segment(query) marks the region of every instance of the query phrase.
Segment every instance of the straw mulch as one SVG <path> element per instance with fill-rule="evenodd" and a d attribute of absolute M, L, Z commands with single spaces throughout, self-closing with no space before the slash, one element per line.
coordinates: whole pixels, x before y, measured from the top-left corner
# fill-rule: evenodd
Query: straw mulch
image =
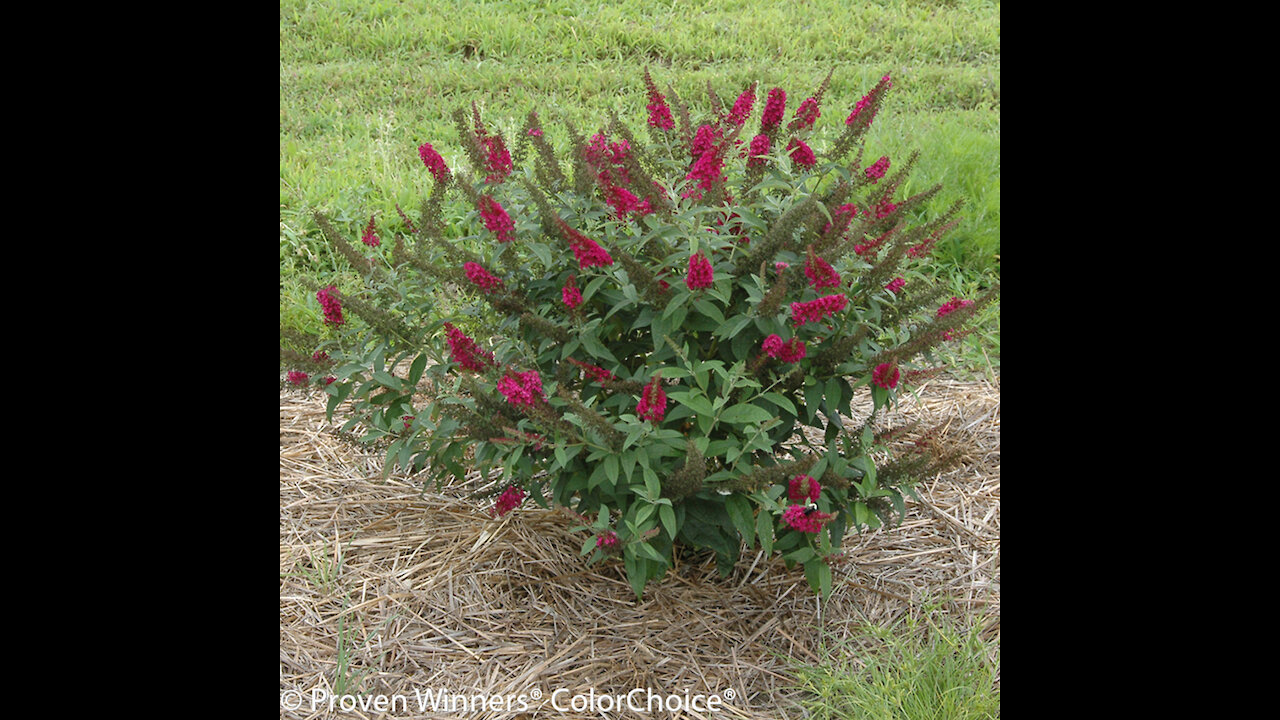
<path fill-rule="evenodd" d="M 422 480 L 393 473 L 383 480 L 380 454 L 339 438 L 324 418 L 324 394 L 282 389 L 280 409 L 280 691 L 338 690 L 340 664 L 350 693 L 409 697 L 389 712 L 331 712 L 326 708 L 281 709 L 281 717 L 492 718 L 589 716 L 554 711 L 549 698 L 557 688 L 574 695 L 624 694 L 637 687 L 659 694 L 734 695 L 718 713 L 656 716 L 752 718 L 801 717 L 796 703 L 804 697 L 787 671 L 799 664 L 818 663 L 825 649 L 846 643 L 843 657 L 856 656 L 862 624 L 889 624 L 930 604 L 999 645 L 1000 404 L 998 383 L 958 381 L 944 376 L 935 378 L 880 421 L 880 427 L 898 427 L 918 418 L 925 428 L 941 424 L 939 438 L 966 448 L 960 467 L 919 484 L 920 502 L 907 499 L 908 515 L 900 525 L 845 537 L 846 561 L 833 568 L 835 591 L 823 608 L 798 569 L 788 570 L 779 559 L 746 552 L 731 577 L 720 579 L 712 559 L 679 565 L 636 603 L 620 562 L 587 566 L 578 554 L 586 534 L 569 532 L 576 521 L 563 511 L 541 509 L 529 501 L 499 521 L 487 517 L 490 501 L 467 499 L 478 484 L 422 491 Z M 414 693 L 428 690 L 497 696 L 544 693 L 526 712 L 419 712 Z M 641 717 L 624 710 L 609 717 Z"/>

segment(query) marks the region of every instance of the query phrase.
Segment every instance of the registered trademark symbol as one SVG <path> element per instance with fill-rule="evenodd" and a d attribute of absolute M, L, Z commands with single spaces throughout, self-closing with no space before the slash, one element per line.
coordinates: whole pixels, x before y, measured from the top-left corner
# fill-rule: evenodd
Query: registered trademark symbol
<path fill-rule="evenodd" d="M 728 688 L 723 692 L 723 697 L 729 700 L 735 699 L 736 691 L 732 688 Z"/>
<path fill-rule="evenodd" d="M 539 688 L 535 688 L 531 690 L 531 697 L 535 700 L 539 700 L 542 696 L 542 692 Z"/>

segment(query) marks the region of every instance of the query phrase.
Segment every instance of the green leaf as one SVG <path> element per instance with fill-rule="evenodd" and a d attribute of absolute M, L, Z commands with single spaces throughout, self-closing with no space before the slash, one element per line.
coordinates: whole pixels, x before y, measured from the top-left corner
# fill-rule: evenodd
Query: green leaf
<path fill-rule="evenodd" d="M 772 419 L 773 415 L 763 408 L 747 403 L 740 403 L 725 410 L 720 416 L 720 422 L 735 424 L 762 423 Z"/>
<path fill-rule="evenodd" d="M 754 543 L 755 519 L 752 514 L 751 504 L 744 495 L 735 493 L 725 497 L 725 508 L 736 530 L 741 534 L 749 549 Z"/>
<path fill-rule="evenodd" d="M 826 472 L 829 462 L 830 452 L 829 454 L 822 457 L 811 467 L 807 474 L 814 478 L 821 478 Z M 833 449 L 831 453 L 835 453 Z"/>
<path fill-rule="evenodd" d="M 736 448 L 740 448 L 741 442 L 735 438 L 722 439 L 710 441 L 707 448 L 703 451 L 705 456 L 719 456 L 727 452 Z"/>
<path fill-rule="evenodd" d="M 661 487 L 656 473 L 648 467 L 644 467 L 644 485 L 650 499 L 657 499 L 661 494 Z"/>
<path fill-rule="evenodd" d="M 552 265 L 552 257 L 550 249 L 542 243 L 527 243 L 525 246 L 541 260 L 544 268 L 550 268 Z"/>
<path fill-rule="evenodd" d="M 604 472 L 611 485 L 616 486 L 620 469 L 617 455 L 611 454 L 604 459 Z"/>
<path fill-rule="evenodd" d="M 633 451 L 622 454 L 620 461 L 623 473 L 629 483 L 632 477 L 637 461 L 637 453 Z"/>
<path fill-rule="evenodd" d="M 874 407 L 877 411 L 885 405 L 889 395 L 889 391 L 873 384 L 871 390 Z"/>
<path fill-rule="evenodd" d="M 661 317 L 661 319 L 665 320 L 673 316 L 678 310 L 682 308 L 685 302 L 689 297 L 688 293 L 677 292 L 674 297 L 670 300 Z"/>
<path fill-rule="evenodd" d="M 716 322 L 718 326 L 724 326 L 725 320 L 722 311 L 709 301 L 704 299 L 698 299 L 693 301 L 693 305 L 703 316 L 707 317 Z"/>
<path fill-rule="evenodd" d="M 766 556 L 772 554 L 774 536 L 773 517 L 771 513 L 767 512 L 762 508 L 756 518 L 755 525 L 756 534 L 760 541 L 761 546 Z"/>
<path fill-rule="evenodd" d="M 677 533 L 677 525 L 674 511 L 670 504 L 658 506 L 659 518 L 669 537 L 675 538 Z"/>
<path fill-rule="evenodd" d="M 335 387 L 331 385 L 327 390 L 330 396 L 326 406 L 326 422 L 332 422 L 332 418 L 333 412 L 336 408 L 350 393 L 355 385 L 348 383 L 344 383 Z"/>
<path fill-rule="evenodd" d="M 638 504 L 632 506 L 638 508 L 635 514 L 635 522 L 638 527 L 643 527 L 648 519 L 652 516 L 655 511 L 657 506 L 652 504 Z"/>
<path fill-rule="evenodd" d="M 822 401 L 823 393 L 822 385 L 818 382 L 811 385 L 806 385 L 804 392 L 807 416 L 809 425 L 813 423 Z"/>
<path fill-rule="evenodd" d="M 824 390 L 824 398 L 826 405 L 828 415 L 833 415 L 837 410 L 840 404 L 842 396 L 841 384 L 845 384 L 841 377 L 830 377 L 826 382 Z"/>
<path fill-rule="evenodd" d="M 605 463 L 598 463 L 588 479 L 587 486 L 589 490 L 594 488 L 602 484 L 606 481 L 605 467 Z"/>
<path fill-rule="evenodd" d="M 786 410 L 794 416 L 799 414 L 793 402 L 784 396 L 776 392 L 763 393 L 763 398 L 771 402 L 780 408 Z"/>
<path fill-rule="evenodd" d="M 827 563 L 820 558 L 815 558 L 804 563 L 806 578 L 813 591 L 820 594 L 823 599 L 829 597 L 831 590 L 831 572 Z"/>
<path fill-rule="evenodd" d="M 661 564 L 665 564 L 665 559 L 647 542 L 641 542 L 637 544 L 638 552 L 655 561 Z"/>
<path fill-rule="evenodd" d="M 584 348 L 593 356 L 611 361 L 615 366 L 620 364 L 616 357 L 602 345 L 593 333 L 583 332 L 579 337 Z"/>
<path fill-rule="evenodd" d="M 631 546 L 627 546 L 624 551 L 625 566 L 629 582 L 636 596 L 637 602 L 642 599 L 643 591 L 647 578 L 647 564 L 642 560 L 635 557 Z"/>
<path fill-rule="evenodd" d="M 685 368 L 670 366 L 665 366 L 662 370 L 662 375 L 663 379 L 680 379 L 690 377 L 693 373 L 691 371 Z"/>
<path fill-rule="evenodd" d="M 687 396 L 676 400 L 692 410 L 697 414 L 704 416 L 710 416 L 714 414 L 710 400 L 700 393 L 690 392 Z M 672 393 L 668 396 L 674 398 L 675 393 Z"/>
<path fill-rule="evenodd" d="M 867 518 L 870 512 L 867 506 L 862 502 L 859 501 L 854 503 L 854 528 L 859 531 L 864 524 L 867 524 Z"/>
<path fill-rule="evenodd" d="M 688 312 L 687 307 L 680 305 L 672 314 L 668 319 L 669 327 L 673 330 L 682 328 Z"/>
<path fill-rule="evenodd" d="M 380 369 L 375 369 L 372 374 L 374 379 L 383 386 L 398 390 L 402 390 L 402 381 L 395 377 Z"/>
<path fill-rule="evenodd" d="M 805 563 L 816 557 L 815 551 L 806 545 L 788 553 L 784 556 L 788 559 L 798 563 Z"/>
<path fill-rule="evenodd" d="M 901 493 L 896 492 L 892 492 L 892 501 L 894 505 L 894 508 L 898 515 L 899 521 L 905 518 L 906 512 L 904 497 Z"/>
<path fill-rule="evenodd" d="M 752 321 L 752 317 L 746 314 L 742 314 L 724 323 L 713 332 L 713 336 L 723 338 L 730 337 L 734 337 Z"/>
<path fill-rule="evenodd" d="M 589 301 L 598 289 L 608 280 L 608 276 L 600 276 L 590 281 L 582 291 L 584 302 Z"/>
<path fill-rule="evenodd" d="M 424 354 L 420 354 L 413 363 L 410 369 L 408 382 L 410 386 L 416 386 L 422 375 L 425 369 L 428 357 Z"/>

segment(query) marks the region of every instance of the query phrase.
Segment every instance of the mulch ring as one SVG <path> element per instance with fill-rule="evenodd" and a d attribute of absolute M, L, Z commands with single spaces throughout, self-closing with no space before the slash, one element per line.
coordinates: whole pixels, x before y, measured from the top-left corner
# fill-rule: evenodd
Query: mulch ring
<path fill-rule="evenodd" d="M 477 484 L 422 491 L 422 480 L 391 472 L 384 480 L 381 453 L 340 438 L 324 417 L 325 394 L 282 388 L 280 452 L 280 685 L 283 717 L 457 718 L 600 717 L 599 713 L 559 712 L 550 702 L 555 691 L 561 709 L 575 696 L 624 695 L 636 689 L 656 695 L 720 696 L 719 712 L 634 713 L 624 708 L 608 717 L 717 717 L 762 719 L 793 715 L 804 694 L 788 671 L 799 664 L 819 664 L 825 647 L 860 644 L 864 624 L 886 625 L 928 606 L 999 645 L 1000 403 L 998 384 L 935 377 L 878 422 L 877 428 L 900 427 L 915 419 L 966 450 L 959 467 L 921 482 L 901 524 L 845 537 L 844 561 L 833 566 L 833 594 L 824 607 L 811 591 L 800 567 L 788 570 L 780 559 L 745 552 L 731 576 L 721 579 L 712 559 L 678 566 L 636 602 L 620 560 L 589 566 L 578 554 L 586 534 L 569 532 L 577 521 L 564 510 L 545 510 L 528 501 L 499 521 L 487 515 L 492 501 L 468 499 Z M 464 705 L 418 710 L 428 691 L 491 701 L 485 709 Z M 358 694 L 385 703 L 366 710 L 338 697 Z M 869 400 L 854 409 L 857 423 L 870 412 Z M 493 701 L 511 695 L 514 705 Z"/>

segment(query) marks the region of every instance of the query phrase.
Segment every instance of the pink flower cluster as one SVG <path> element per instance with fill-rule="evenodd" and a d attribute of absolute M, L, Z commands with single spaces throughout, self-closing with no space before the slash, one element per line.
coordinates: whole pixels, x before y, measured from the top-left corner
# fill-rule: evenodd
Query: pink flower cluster
<path fill-rule="evenodd" d="M 901 290 L 905 285 L 905 279 L 901 277 L 897 277 L 885 285 L 885 289 L 895 294 Z"/>
<path fill-rule="evenodd" d="M 889 238 L 893 231 L 889 231 L 877 238 L 864 243 L 856 243 L 853 248 L 855 253 L 869 262 L 874 262 L 878 250 Z"/>
<path fill-rule="evenodd" d="M 482 373 L 487 367 L 494 365 L 494 358 L 493 354 L 478 347 L 474 340 L 447 321 L 444 325 L 446 331 L 451 360 L 458 363 L 466 369 Z"/>
<path fill-rule="evenodd" d="M 420 156 L 424 164 L 438 183 L 444 183 L 448 181 L 450 175 L 450 171 L 442 156 L 434 149 L 430 143 L 424 143 L 419 149 Z"/>
<path fill-rule="evenodd" d="M 763 166 L 766 161 L 766 157 L 770 150 L 770 141 L 767 135 L 761 134 L 754 137 L 750 144 L 748 158 L 748 167 L 754 167 Z"/>
<path fill-rule="evenodd" d="M 344 323 L 344 319 L 340 302 L 337 297 L 337 287 L 332 285 L 317 291 L 317 298 L 322 308 L 325 318 L 326 325 L 340 325 Z"/>
<path fill-rule="evenodd" d="M 610 254 L 599 245 L 581 233 L 568 226 L 563 220 L 559 220 L 560 227 L 567 239 L 582 269 L 597 266 L 606 266 L 613 264 L 613 259 Z"/>
<path fill-rule="evenodd" d="M 790 480 L 788 494 L 789 499 L 796 501 L 808 500 L 813 502 L 817 501 L 820 495 L 821 489 L 820 485 L 817 480 L 810 476 L 806 475 L 796 475 Z"/>
<path fill-rule="evenodd" d="M 498 498 L 490 512 L 491 516 L 497 517 L 501 517 L 510 512 L 520 505 L 523 501 L 527 494 L 524 489 L 513 485 L 506 488 Z"/>
<path fill-rule="evenodd" d="M 709 260 L 700 252 L 699 252 L 690 257 L 687 275 L 685 281 L 688 288 L 694 290 L 709 287 L 713 281 L 713 270 Z"/>
<path fill-rule="evenodd" d="M 498 202 L 488 195 L 481 195 L 478 201 L 478 208 L 485 226 L 489 230 L 494 233 L 498 241 L 504 243 L 512 241 L 515 225 L 505 210 Z"/>
<path fill-rule="evenodd" d="M 690 156 L 691 160 L 696 160 L 709 150 L 714 149 L 722 137 L 722 132 L 718 129 L 708 124 L 703 124 L 698 129 L 692 142 Z"/>
<path fill-rule="evenodd" d="M 583 155 L 588 163 L 597 173 L 599 179 L 604 180 L 608 179 L 600 176 L 607 171 L 611 170 L 619 174 L 622 182 L 629 182 L 625 162 L 630 152 L 630 145 L 625 139 L 611 143 L 603 133 L 597 133 L 583 149 Z"/>
<path fill-rule="evenodd" d="M 723 164 L 723 146 L 714 145 L 698 158 L 686 176 L 686 180 L 698 180 L 697 185 L 686 189 L 682 192 L 682 197 L 700 199 L 704 191 L 710 189 L 713 183 L 725 179 L 722 172 Z"/>
<path fill-rule="evenodd" d="M 943 304 L 937 311 L 936 317 L 940 318 L 956 310 L 973 304 L 973 300 L 959 299 L 953 296 L 948 302 Z M 957 337 L 952 332 L 947 331 L 943 333 L 943 339 L 948 341 Z"/>
<path fill-rule="evenodd" d="M 597 537 L 596 548 L 611 548 L 617 545 L 618 541 L 616 533 L 610 530 L 601 534 Z"/>
<path fill-rule="evenodd" d="M 795 302 L 791 304 L 792 320 L 797 327 L 807 323 L 820 321 L 844 309 L 847 304 L 847 299 L 844 294 L 832 294 L 807 302 Z"/>
<path fill-rule="evenodd" d="M 401 218 L 410 234 L 416 234 L 417 231 L 413 223 L 403 211 L 397 203 L 395 206 L 397 212 Z"/>
<path fill-rule="evenodd" d="M 367 245 L 371 247 L 378 247 L 380 244 L 380 240 L 375 233 L 375 222 L 376 214 L 370 216 L 371 217 L 365 229 L 361 239 Z"/>
<path fill-rule="evenodd" d="M 489 173 L 486 179 L 486 183 L 495 184 L 503 182 L 513 171 L 512 159 L 503 139 L 500 135 L 486 135 L 479 138 L 487 153 L 486 169 Z"/>
<path fill-rule="evenodd" d="M 973 304 L 973 300 L 959 299 L 953 296 L 949 301 L 945 303 L 937 310 L 936 317 L 940 318 L 956 310 Z"/>
<path fill-rule="evenodd" d="M 833 231 L 833 226 L 836 235 L 842 235 L 847 231 L 858 211 L 854 204 L 848 203 L 838 207 L 833 214 L 833 223 L 828 223 L 824 225 L 823 232 L 824 235 Z"/>
<path fill-rule="evenodd" d="M 294 385 L 303 385 L 308 381 L 309 377 L 307 373 L 299 371 L 288 371 L 287 378 L 290 383 Z"/>
<path fill-rule="evenodd" d="M 793 137 L 787 146 L 787 150 L 793 162 L 798 165 L 805 168 L 813 168 L 816 164 L 816 158 L 811 148 L 803 141 Z"/>
<path fill-rule="evenodd" d="M 583 303 L 583 297 L 579 289 L 576 285 L 576 280 L 575 275 L 571 274 L 565 286 L 562 287 L 562 301 L 571 311 Z"/>
<path fill-rule="evenodd" d="M 478 264 L 473 262 L 465 262 L 464 267 L 468 279 L 474 284 L 481 288 L 484 292 L 489 293 L 496 289 L 501 288 L 503 284 L 501 280 L 490 273 L 484 268 Z"/>
<path fill-rule="evenodd" d="M 845 121 L 845 125 L 852 125 L 857 122 L 868 128 L 874 119 L 875 111 L 864 112 L 871 105 L 886 91 L 892 86 L 890 76 L 886 74 L 872 90 L 857 102 L 855 108 Z"/>
<path fill-rule="evenodd" d="M 889 363 L 881 363 L 873 370 L 872 379 L 873 383 L 883 389 L 891 389 L 897 387 L 901 374 L 899 368 Z"/>
<path fill-rule="evenodd" d="M 675 126 L 670 110 L 663 94 L 659 92 L 656 86 L 646 72 L 645 80 L 648 87 L 648 100 L 647 109 L 649 113 L 648 124 L 653 127 L 663 130 L 671 130 Z"/>
<path fill-rule="evenodd" d="M 824 523 L 836 516 L 818 511 L 808 511 L 805 506 L 796 504 L 788 507 L 783 516 L 784 523 L 801 532 L 814 533 L 820 532 Z"/>
<path fill-rule="evenodd" d="M 655 424 L 661 422 L 665 414 L 667 399 L 658 372 L 643 389 L 640 401 L 637 406 L 637 412 L 640 418 L 649 420 Z"/>
<path fill-rule="evenodd" d="M 785 114 L 786 92 L 780 88 L 774 88 L 769 91 L 762 117 L 762 129 L 769 130 L 778 127 L 782 120 Z"/>
<path fill-rule="evenodd" d="M 784 342 L 778 334 L 772 334 L 763 341 L 763 351 L 770 357 L 789 363 L 800 362 L 806 355 L 806 344 L 797 337 Z"/>
<path fill-rule="evenodd" d="M 497 388 L 506 398 L 509 403 L 518 407 L 531 408 L 544 401 L 542 381 L 539 374 L 535 369 L 525 372 L 517 373 L 510 371 L 497 382 Z"/>
<path fill-rule="evenodd" d="M 606 200 L 610 206 L 614 208 L 615 214 L 618 219 L 623 219 L 628 213 L 637 213 L 640 217 L 653 212 L 648 198 L 641 200 L 626 188 L 619 185 L 610 185 L 606 191 Z"/>
<path fill-rule="evenodd" d="M 913 258 L 918 258 L 926 256 L 931 252 L 938 238 L 935 236 L 930 236 L 920 243 L 916 245 L 912 246 L 907 249 L 907 256 Z"/>
<path fill-rule="evenodd" d="M 893 203 L 886 194 L 874 208 L 876 219 L 882 219 L 890 215 L 897 209 L 897 205 Z"/>
<path fill-rule="evenodd" d="M 737 126 L 742 126 L 750 114 L 755 100 L 754 85 L 741 93 L 738 97 L 729 113 L 725 119 L 727 123 Z"/>
<path fill-rule="evenodd" d="M 631 183 L 626 163 L 631 148 L 625 139 L 610 143 L 603 133 L 597 133 L 583 149 L 583 157 L 595 173 L 607 203 L 612 206 L 618 219 L 623 219 L 628 213 L 637 212 L 642 216 L 651 213 L 652 209 L 648 198 L 641 200 L 625 187 Z"/>
<path fill-rule="evenodd" d="M 883 178 L 890 165 L 890 161 L 888 156 L 883 156 L 872 165 L 865 169 L 865 176 L 874 184 L 878 183 L 878 179 Z"/>
<path fill-rule="evenodd" d="M 790 130 L 812 128 L 821 114 L 817 99 L 813 97 L 809 97 L 800 104 L 796 111 L 795 117 L 792 122 L 788 124 L 787 129 Z"/>
<path fill-rule="evenodd" d="M 812 287 L 818 289 L 841 286 L 841 278 L 838 272 L 824 259 L 811 251 L 804 267 L 804 272 Z"/>
<path fill-rule="evenodd" d="M 573 358 L 568 358 L 569 362 L 583 369 L 586 375 L 601 383 L 606 381 L 616 379 L 613 373 L 601 367 L 579 361 Z"/>

